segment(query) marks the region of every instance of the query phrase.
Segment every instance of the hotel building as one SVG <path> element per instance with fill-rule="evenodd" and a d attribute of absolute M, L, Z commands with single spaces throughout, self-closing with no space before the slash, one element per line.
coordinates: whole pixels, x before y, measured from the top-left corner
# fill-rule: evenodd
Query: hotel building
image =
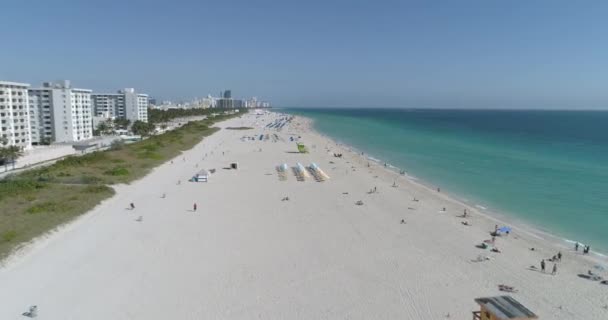
<path fill-rule="evenodd" d="M 28 90 L 29 84 L 0 81 L 0 147 L 7 146 L 17 146 L 26 149 L 31 148 L 32 142 L 30 132 L 30 110 L 28 98 Z"/>
<path fill-rule="evenodd" d="M 72 88 L 69 81 L 65 80 L 56 82 L 45 82 L 42 87 L 29 89 L 29 99 L 30 107 L 32 111 L 30 120 L 32 124 L 32 143 L 37 144 L 41 144 L 49 142 L 72 142 L 85 140 L 93 138 L 92 118 L 93 114 L 91 102 L 91 90 L 85 89 Z"/>
<path fill-rule="evenodd" d="M 130 120 L 132 123 L 139 120 L 144 122 L 148 121 L 147 111 L 149 103 L 148 94 L 137 94 L 133 88 L 126 88 L 126 89 L 118 91 L 118 93 L 102 94 L 92 94 L 93 108 L 96 116 L 108 116 L 111 118 L 124 118 Z"/>

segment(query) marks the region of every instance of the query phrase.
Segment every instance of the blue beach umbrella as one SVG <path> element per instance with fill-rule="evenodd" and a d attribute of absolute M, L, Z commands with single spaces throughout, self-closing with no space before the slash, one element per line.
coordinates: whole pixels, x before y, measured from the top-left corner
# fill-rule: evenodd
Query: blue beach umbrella
<path fill-rule="evenodd" d="M 512 228 L 510 227 L 504 226 L 498 229 L 498 231 L 502 233 L 505 233 L 509 232 L 509 234 L 512 230 Z"/>

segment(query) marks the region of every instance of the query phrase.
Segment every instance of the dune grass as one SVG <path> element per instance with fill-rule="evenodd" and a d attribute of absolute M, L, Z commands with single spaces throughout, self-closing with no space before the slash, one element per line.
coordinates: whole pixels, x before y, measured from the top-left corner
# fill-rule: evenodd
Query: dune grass
<path fill-rule="evenodd" d="M 248 127 L 243 126 L 239 127 L 228 127 L 225 129 L 230 130 L 251 130 L 255 128 L 251 127 Z"/>
<path fill-rule="evenodd" d="M 178 129 L 128 145 L 116 145 L 110 150 L 95 152 L 86 155 L 68 157 L 52 165 L 28 171 L 0 180 L 0 259 L 4 258 L 16 247 L 88 211 L 104 200 L 112 196 L 114 192 L 110 185 L 120 183 L 129 183 L 144 176 L 155 167 L 168 160 L 179 155 L 182 151 L 190 149 L 205 137 L 210 135 L 220 129 L 211 127 L 214 123 L 240 114 L 225 116 L 219 116 L 201 121 L 191 122 Z"/>

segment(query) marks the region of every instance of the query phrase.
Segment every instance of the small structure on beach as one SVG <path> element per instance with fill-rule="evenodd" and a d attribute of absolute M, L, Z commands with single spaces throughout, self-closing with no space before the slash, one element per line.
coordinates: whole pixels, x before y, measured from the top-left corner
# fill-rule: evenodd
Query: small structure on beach
<path fill-rule="evenodd" d="M 209 174 L 209 172 L 208 171 L 203 169 L 194 175 L 192 179 L 194 183 L 195 182 L 208 182 Z"/>
<path fill-rule="evenodd" d="M 519 320 L 538 319 L 538 316 L 510 296 L 498 296 L 494 297 L 478 298 L 474 300 L 480 305 L 480 311 L 473 311 L 473 320 Z"/>
<path fill-rule="evenodd" d="M 298 152 L 301 153 L 308 153 L 308 151 L 305 145 L 301 143 L 295 143 L 297 144 Z"/>

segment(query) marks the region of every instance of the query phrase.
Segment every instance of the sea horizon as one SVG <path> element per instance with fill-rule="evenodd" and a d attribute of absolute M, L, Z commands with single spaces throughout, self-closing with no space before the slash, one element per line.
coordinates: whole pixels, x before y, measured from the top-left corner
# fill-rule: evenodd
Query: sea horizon
<path fill-rule="evenodd" d="M 608 253 L 608 237 L 603 232 L 608 226 L 608 216 L 602 215 L 608 208 L 602 203 L 601 191 L 608 187 L 608 169 L 602 160 L 608 160 L 608 151 L 601 147 L 606 138 L 601 135 L 601 127 L 608 110 L 474 109 L 370 108 L 281 108 L 282 111 L 311 118 L 315 129 L 338 142 L 349 145 L 381 163 L 385 162 L 397 170 L 404 170 L 422 184 L 441 187 L 458 200 L 478 208 L 485 214 L 508 221 L 516 222 L 568 243 L 578 242 L 588 244 L 597 252 Z M 500 129 L 494 130 L 491 124 L 483 124 L 494 113 L 508 116 L 493 124 Z M 565 198 L 555 199 L 568 194 L 581 194 L 582 201 L 569 201 Z M 462 117 L 469 118 L 465 124 L 455 124 L 450 122 Z M 411 139 L 395 139 L 397 133 L 407 133 Z M 372 134 L 378 135 L 377 141 L 368 138 Z M 419 143 L 425 139 L 431 139 L 431 143 Z M 552 115 L 549 119 L 544 119 L 543 114 Z M 593 115 L 602 113 L 601 120 Z M 514 199 L 504 194 L 518 195 Z M 491 179 L 504 180 L 503 184 Z M 576 116 L 564 118 L 564 114 Z M 522 124 L 522 120 L 534 122 Z M 573 120 L 578 123 L 569 126 Z M 461 168 L 467 163 L 472 165 Z"/>
<path fill-rule="evenodd" d="M 467 108 L 455 107 L 404 107 L 400 106 L 392 107 L 376 107 L 354 106 L 345 106 L 317 107 L 295 106 L 285 106 L 281 107 L 272 107 L 271 110 L 330 110 L 334 109 L 339 110 L 418 110 L 422 111 L 427 110 L 461 111 L 539 111 L 558 112 L 562 111 L 567 112 L 608 112 L 608 107 L 588 108 L 537 108 L 539 107 L 521 108 L 495 107 L 488 108 L 480 107 L 471 107 Z"/>

